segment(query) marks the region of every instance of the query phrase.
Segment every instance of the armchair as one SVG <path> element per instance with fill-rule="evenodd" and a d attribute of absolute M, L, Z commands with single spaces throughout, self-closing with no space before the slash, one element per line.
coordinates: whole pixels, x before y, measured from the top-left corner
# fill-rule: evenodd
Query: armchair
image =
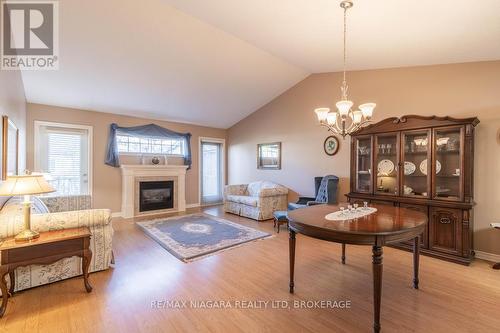
<path fill-rule="evenodd" d="M 295 203 L 288 203 L 288 209 L 291 210 L 319 204 L 333 204 L 337 203 L 337 191 L 339 179 L 337 176 L 329 175 L 322 177 L 315 177 L 315 197 L 299 197 L 299 200 Z"/>

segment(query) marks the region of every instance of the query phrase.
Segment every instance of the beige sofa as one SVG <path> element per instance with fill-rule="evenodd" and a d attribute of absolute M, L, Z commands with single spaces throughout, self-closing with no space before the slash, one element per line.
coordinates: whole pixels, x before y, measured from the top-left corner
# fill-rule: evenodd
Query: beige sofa
<path fill-rule="evenodd" d="M 89 269 L 90 272 L 101 271 L 109 268 L 112 258 L 112 243 L 113 229 L 111 223 L 111 215 L 109 209 L 89 209 L 91 205 L 90 196 L 67 196 L 65 197 L 41 197 L 42 202 L 46 205 L 50 213 L 42 214 L 33 214 L 31 218 L 32 229 L 39 232 L 87 226 L 92 234 L 90 248 L 93 254 Z M 81 258 L 73 257 L 60 260 L 53 264 L 47 265 L 34 265 L 17 268 L 15 272 L 15 291 L 21 290 L 77 276 L 82 274 L 81 265 Z M 23 219 L 22 210 L 14 207 L 4 207 L 0 212 L 0 239 L 13 236 L 20 232 L 23 227 Z"/>
<path fill-rule="evenodd" d="M 224 211 L 257 220 L 263 220 L 272 219 L 274 211 L 287 209 L 287 203 L 288 189 L 281 185 L 267 181 L 260 181 L 247 184 L 239 185 L 227 185 L 224 190 Z"/>

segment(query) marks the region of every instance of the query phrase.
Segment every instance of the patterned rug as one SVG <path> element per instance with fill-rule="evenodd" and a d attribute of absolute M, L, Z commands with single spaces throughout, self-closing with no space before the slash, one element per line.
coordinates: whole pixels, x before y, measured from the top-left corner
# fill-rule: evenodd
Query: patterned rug
<path fill-rule="evenodd" d="M 137 225 L 169 252 L 182 261 L 187 262 L 207 256 L 223 250 L 237 246 L 241 244 L 271 236 L 270 234 L 223 219 L 202 213 L 193 214 L 168 218 L 164 218 L 147 221 L 136 222 Z"/>

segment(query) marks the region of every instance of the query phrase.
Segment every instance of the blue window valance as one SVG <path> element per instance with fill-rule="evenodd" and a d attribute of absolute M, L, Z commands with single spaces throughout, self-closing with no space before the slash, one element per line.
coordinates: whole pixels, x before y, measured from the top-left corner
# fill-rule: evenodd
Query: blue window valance
<path fill-rule="evenodd" d="M 152 124 L 130 127 L 120 127 L 115 123 L 111 123 L 107 146 L 107 151 L 105 160 L 105 164 L 115 167 L 119 167 L 120 165 L 117 139 L 117 135 L 121 135 L 138 137 L 160 139 L 180 139 L 184 140 L 185 148 L 183 157 L 184 159 L 184 165 L 187 165 L 190 170 L 192 162 L 191 155 L 191 149 L 190 145 L 191 133 L 180 133 Z"/>

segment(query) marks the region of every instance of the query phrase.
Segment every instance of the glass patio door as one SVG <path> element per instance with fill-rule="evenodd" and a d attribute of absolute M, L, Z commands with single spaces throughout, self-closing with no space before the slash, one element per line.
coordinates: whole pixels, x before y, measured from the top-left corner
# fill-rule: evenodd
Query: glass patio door
<path fill-rule="evenodd" d="M 208 205 L 222 203 L 223 199 L 223 168 L 222 164 L 223 158 L 223 145 L 221 142 L 201 141 L 200 149 L 201 165 L 200 169 L 201 173 L 200 175 L 201 179 L 200 183 L 201 187 L 201 205 Z"/>

